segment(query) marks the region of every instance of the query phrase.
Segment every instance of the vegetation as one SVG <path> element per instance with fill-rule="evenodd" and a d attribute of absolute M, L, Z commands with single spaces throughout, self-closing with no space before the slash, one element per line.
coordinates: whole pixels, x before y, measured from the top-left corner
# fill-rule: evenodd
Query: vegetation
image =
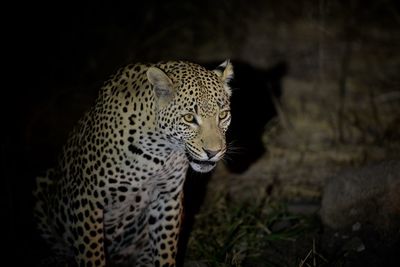
<path fill-rule="evenodd" d="M 215 267 L 240 266 L 316 266 L 316 261 L 326 261 L 323 256 L 317 253 L 315 247 L 315 241 L 312 236 L 314 231 L 319 229 L 319 223 L 315 215 L 297 215 L 289 212 L 286 204 L 273 201 L 268 197 L 264 196 L 256 201 L 238 203 L 231 200 L 228 195 L 220 194 L 215 200 L 215 205 L 208 205 L 196 218 L 196 223 L 189 242 L 187 257 L 188 263 L 192 259 L 201 260 L 197 262 L 198 266 L 211 266 Z M 302 248 L 294 244 L 304 243 Z"/>

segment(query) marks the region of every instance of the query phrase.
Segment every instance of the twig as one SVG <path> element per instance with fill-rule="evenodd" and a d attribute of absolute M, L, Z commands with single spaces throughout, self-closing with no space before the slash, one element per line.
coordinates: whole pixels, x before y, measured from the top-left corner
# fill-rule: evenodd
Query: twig
<path fill-rule="evenodd" d="M 299 265 L 299 267 L 303 267 L 306 262 L 308 258 L 311 254 L 313 252 L 312 248 L 308 253 L 304 259 L 303 261 L 302 259 Z"/>

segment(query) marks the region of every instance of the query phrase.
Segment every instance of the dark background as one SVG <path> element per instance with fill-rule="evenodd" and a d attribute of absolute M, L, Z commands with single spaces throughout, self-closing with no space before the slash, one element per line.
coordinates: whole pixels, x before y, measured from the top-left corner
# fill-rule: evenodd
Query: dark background
<path fill-rule="evenodd" d="M 31 208 L 32 202 L 31 193 L 34 177 L 53 164 L 68 132 L 76 121 L 93 101 L 99 87 L 106 78 L 121 66 L 127 63 L 182 59 L 203 63 L 214 63 L 229 58 L 256 69 L 242 78 L 252 80 L 257 71 L 269 81 L 275 79 L 265 74 L 277 67 L 284 67 L 284 71 L 279 73 L 279 88 L 285 75 L 307 81 L 329 77 L 340 82 L 346 53 L 353 53 L 360 59 L 375 54 L 382 61 L 395 62 L 390 65 L 372 65 L 366 68 L 346 69 L 350 76 L 364 70 L 363 77 L 380 70 L 384 77 L 376 82 L 376 87 L 383 92 L 398 92 L 399 42 L 400 15 L 398 1 L 348 1 L 341 3 L 330 1 L 223 1 L 163 1 L 148 0 L 110 3 L 102 1 L 76 4 L 67 3 L 27 3 L 19 2 L 3 8 L 3 25 L 4 83 L 2 87 L 2 114 L 3 120 L 1 149 L 2 175 L 2 189 L 3 231 L 6 237 L 7 256 L 19 263 L 27 266 L 38 258 L 42 251 L 32 226 Z M 393 140 L 399 137 L 397 128 L 378 138 Z M 316 31 L 302 28 L 304 22 L 317 24 Z M 271 100 L 269 94 L 265 101 L 270 108 Z M 350 52 L 346 47 L 347 42 L 353 44 Z M 302 94 L 306 99 L 313 91 Z M 391 157 L 396 154 L 397 150 L 389 152 Z M 345 134 L 336 140 L 349 138 Z M 255 93 L 257 84 L 249 92 Z M 386 52 L 379 55 L 380 47 Z M 265 86 L 265 80 L 257 82 Z M 356 61 L 356 66 L 365 64 Z M 285 96 L 290 100 L 290 91 Z M 254 105 L 250 97 L 249 103 Z M 257 120 L 257 114 L 252 119 Z"/>

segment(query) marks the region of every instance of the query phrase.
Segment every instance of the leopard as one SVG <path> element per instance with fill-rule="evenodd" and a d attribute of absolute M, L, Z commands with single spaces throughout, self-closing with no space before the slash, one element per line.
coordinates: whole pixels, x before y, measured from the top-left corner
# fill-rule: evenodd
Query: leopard
<path fill-rule="evenodd" d="M 225 137 L 231 120 L 230 103 L 232 92 L 229 81 L 233 79 L 234 72 L 231 60 L 225 60 L 222 64 L 210 69 L 189 61 L 169 61 L 154 63 L 133 63 L 120 68 L 103 83 L 93 104 L 78 122 L 68 136 L 55 165 L 36 178 L 36 186 L 34 190 L 34 216 L 41 236 L 49 246 L 51 253 L 62 266 L 154 266 L 171 267 L 176 266 L 178 243 L 183 217 L 183 187 L 188 169 L 203 173 L 211 172 L 220 160 L 224 158 L 228 145 Z"/>

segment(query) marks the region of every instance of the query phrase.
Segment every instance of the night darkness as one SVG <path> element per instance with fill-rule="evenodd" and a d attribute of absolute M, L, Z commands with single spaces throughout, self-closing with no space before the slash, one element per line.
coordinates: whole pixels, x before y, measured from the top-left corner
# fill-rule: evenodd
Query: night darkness
<path fill-rule="evenodd" d="M 102 83 L 121 66 L 134 62 L 155 62 L 165 60 L 191 60 L 211 68 L 229 57 L 236 67 L 237 77 L 232 87 L 236 88 L 232 101 L 233 123 L 227 138 L 241 148 L 238 153 L 232 154 L 224 170 L 212 175 L 229 178 L 218 181 L 209 175 L 202 176 L 189 174 L 187 206 L 189 226 L 183 238 L 187 241 L 194 222 L 192 217 L 211 196 L 206 194 L 210 179 L 226 191 L 222 193 L 230 201 L 246 202 L 255 188 L 261 188 L 275 200 L 287 203 L 306 203 L 320 207 L 326 182 L 340 171 L 393 161 L 400 166 L 400 81 L 398 75 L 400 67 L 400 9 L 397 1 L 354 1 L 344 4 L 324 0 L 295 3 L 291 1 L 186 1 L 166 1 L 147 0 L 121 2 L 110 4 L 103 1 L 90 4 L 21 3 L 3 9 L 10 16 L 3 20 L 6 65 L 4 64 L 6 85 L 2 90 L 3 132 L 1 145 L 3 232 L 6 236 L 6 255 L 12 262 L 21 266 L 36 266 L 46 251 L 34 228 L 31 211 L 32 203 L 31 193 L 35 177 L 54 164 L 68 133 L 82 114 L 93 102 Z M 396 238 L 390 240 L 384 250 L 368 246 L 372 234 L 363 240 L 367 247 L 366 251 L 341 261 L 344 254 L 335 242 L 335 252 L 321 245 L 329 264 L 320 259 L 318 266 L 389 266 L 397 250 L 399 232 L 394 231 Z M 400 219 L 400 199 L 394 197 L 389 188 L 399 189 L 399 176 L 381 191 L 388 195 L 394 208 L 387 211 L 390 215 L 388 230 L 391 234 L 392 218 Z M 293 262 L 278 259 L 270 266 L 299 266 L 299 259 L 308 254 L 295 248 Z M 264 266 L 261 260 L 244 260 L 237 266 Z M 187 257 L 207 257 L 197 254 L 191 248 Z M 379 230 L 376 239 L 385 244 L 386 234 L 382 239 Z M 267 249 L 261 253 L 261 258 L 271 257 Z M 378 171 L 380 179 L 385 179 L 383 172 Z M 234 185 L 225 186 L 226 180 L 230 180 Z M 375 221 L 368 220 L 368 225 L 374 225 Z"/>

